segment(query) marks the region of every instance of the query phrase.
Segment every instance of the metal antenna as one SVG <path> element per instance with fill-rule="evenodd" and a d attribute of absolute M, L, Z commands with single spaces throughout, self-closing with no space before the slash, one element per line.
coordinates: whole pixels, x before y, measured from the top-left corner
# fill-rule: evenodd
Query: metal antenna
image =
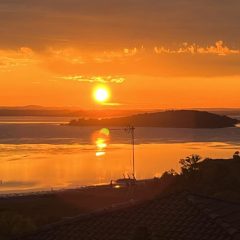
<path fill-rule="evenodd" d="M 119 128 L 109 129 L 112 131 L 118 131 L 123 130 L 127 132 L 129 134 L 131 134 L 132 148 L 132 175 L 134 179 L 136 179 L 135 176 L 135 127 L 133 126 L 127 126 L 129 127 L 118 129 Z"/>
<path fill-rule="evenodd" d="M 134 179 L 135 179 L 135 129 L 132 125 L 130 128 L 129 126 L 129 130 L 131 134 L 132 140 L 132 170 L 133 170 L 132 174 Z"/>

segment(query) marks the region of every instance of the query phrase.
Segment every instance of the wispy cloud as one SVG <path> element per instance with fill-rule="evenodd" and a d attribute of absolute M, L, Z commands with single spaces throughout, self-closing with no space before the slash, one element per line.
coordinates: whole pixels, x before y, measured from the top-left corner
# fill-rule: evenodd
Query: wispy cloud
<path fill-rule="evenodd" d="M 23 47 L 17 50 L 0 50 L 0 71 L 3 72 L 8 72 L 19 67 L 23 67 L 37 62 L 37 59 L 35 59 L 34 54 L 34 53 L 31 49 L 26 47 Z"/>
<path fill-rule="evenodd" d="M 102 103 L 102 105 L 109 106 L 117 106 L 115 107 L 119 106 L 123 106 L 125 104 L 119 103 L 114 103 L 108 102 L 110 103 Z"/>
<path fill-rule="evenodd" d="M 125 78 L 124 77 L 116 76 L 87 76 L 75 75 L 73 76 L 61 76 L 56 78 L 60 79 L 74 81 L 81 82 L 98 83 L 113 83 L 120 84 L 124 82 L 125 80 Z"/>
<path fill-rule="evenodd" d="M 204 47 L 198 45 L 194 43 L 195 44 L 190 44 L 186 42 L 182 44 L 184 45 L 177 49 L 175 49 L 165 48 L 164 46 L 158 47 L 154 47 L 154 52 L 157 54 L 180 54 L 184 53 L 191 54 L 214 54 L 219 56 L 223 56 L 236 54 L 240 54 L 240 50 L 238 49 L 231 49 L 230 47 L 226 46 L 222 40 L 220 40 L 216 42 L 215 45 Z"/>

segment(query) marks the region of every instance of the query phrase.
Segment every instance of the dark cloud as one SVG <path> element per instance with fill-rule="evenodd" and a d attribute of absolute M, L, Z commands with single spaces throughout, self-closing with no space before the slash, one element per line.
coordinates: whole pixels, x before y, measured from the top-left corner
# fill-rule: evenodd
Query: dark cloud
<path fill-rule="evenodd" d="M 220 39 L 224 40 L 233 46 L 239 47 L 237 40 L 240 36 L 238 23 L 240 18 L 240 4 L 239 0 L 130 0 L 43 0 L 39 1 L 25 0 L 0 0 L 0 28 L 1 34 L 0 47 L 10 48 L 24 46 L 32 47 L 36 49 L 48 46 L 57 45 L 73 45 L 78 47 L 109 48 L 140 45 L 153 45 L 157 43 L 166 43 L 174 45 L 184 41 L 188 41 L 202 43 L 208 43 Z"/>

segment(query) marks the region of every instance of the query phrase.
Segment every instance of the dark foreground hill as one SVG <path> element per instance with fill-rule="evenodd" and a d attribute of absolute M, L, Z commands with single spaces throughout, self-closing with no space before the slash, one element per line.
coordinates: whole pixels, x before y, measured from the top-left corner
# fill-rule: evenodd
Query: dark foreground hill
<path fill-rule="evenodd" d="M 223 116 L 207 112 L 198 111 L 190 110 L 180 110 L 176 111 L 171 111 L 152 113 L 148 113 L 130 116 L 131 117 L 125 117 L 106 119 L 85 119 L 73 120 L 68 124 L 71 126 L 99 126 L 103 127 L 114 126 L 127 126 L 132 125 L 136 127 L 152 127 L 175 128 L 215 128 L 234 127 L 239 121 L 226 116 Z"/>

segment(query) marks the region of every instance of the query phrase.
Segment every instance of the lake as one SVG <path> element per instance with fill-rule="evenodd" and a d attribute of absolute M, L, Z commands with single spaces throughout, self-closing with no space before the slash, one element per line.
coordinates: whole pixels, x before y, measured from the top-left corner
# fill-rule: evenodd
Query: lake
<path fill-rule="evenodd" d="M 131 174 L 132 170 L 132 150 L 131 139 L 129 133 L 121 129 L 117 130 L 102 129 L 91 127 L 82 128 L 78 127 L 62 126 L 59 124 L 68 122 L 71 118 L 21 117 L 0 117 L 0 194 L 7 193 L 36 191 L 77 187 L 82 186 L 103 184 L 108 183 L 112 180 L 123 177 L 123 174 Z M 152 178 L 155 176 L 160 176 L 164 171 L 172 169 L 179 171 L 179 160 L 191 154 L 198 154 L 203 157 L 220 158 L 230 158 L 236 150 L 240 150 L 240 127 L 235 128 L 215 129 L 189 129 L 137 128 L 135 132 L 136 138 L 136 144 L 135 148 L 136 158 L 136 175 L 138 179 Z"/>

